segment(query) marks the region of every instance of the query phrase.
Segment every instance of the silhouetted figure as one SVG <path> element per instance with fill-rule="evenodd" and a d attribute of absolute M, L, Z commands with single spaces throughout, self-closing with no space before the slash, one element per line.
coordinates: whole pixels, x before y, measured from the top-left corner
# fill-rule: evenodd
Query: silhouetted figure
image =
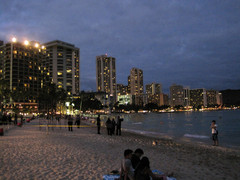
<path fill-rule="evenodd" d="M 17 118 L 18 118 L 17 114 L 15 114 L 14 119 L 14 123 L 16 126 L 17 122 Z"/>
<path fill-rule="evenodd" d="M 108 135 L 112 135 L 112 123 L 109 117 L 106 122 L 107 132 Z"/>
<path fill-rule="evenodd" d="M 101 121 L 100 116 L 101 115 L 98 115 L 97 120 L 97 124 L 98 134 L 100 134 Z"/>
<path fill-rule="evenodd" d="M 141 157 L 144 153 L 142 149 L 138 148 L 138 150 L 137 148 L 131 158 L 132 165 L 135 170 L 137 166 L 140 162 L 140 159 Z"/>
<path fill-rule="evenodd" d="M 10 124 L 12 123 L 12 117 L 10 113 L 7 117 L 7 121 L 9 125 Z"/>
<path fill-rule="evenodd" d="M 157 174 L 153 174 L 152 170 L 150 168 L 150 163 L 148 158 L 147 157 L 143 157 L 135 170 L 135 171 L 134 175 L 136 180 L 150 180 L 151 178 L 155 180 L 167 180 L 167 176 L 164 174 L 161 175 Z"/>
<path fill-rule="evenodd" d="M 116 135 L 119 135 L 120 137 L 121 133 L 121 122 L 124 120 L 118 116 L 117 125 L 116 131 Z"/>
<path fill-rule="evenodd" d="M 80 128 L 80 117 L 81 116 L 77 115 L 75 123 L 76 126 L 77 124 L 77 128 Z"/>
<path fill-rule="evenodd" d="M 112 133 L 114 136 L 115 132 L 116 123 L 113 117 L 112 122 Z"/>
<path fill-rule="evenodd" d="M 73 120 L 71 116 L 72 115 L 69 115 L 68 120 L 68 129 L 69 131 L 73 131 L 72 124 L 73 126 Z"/>

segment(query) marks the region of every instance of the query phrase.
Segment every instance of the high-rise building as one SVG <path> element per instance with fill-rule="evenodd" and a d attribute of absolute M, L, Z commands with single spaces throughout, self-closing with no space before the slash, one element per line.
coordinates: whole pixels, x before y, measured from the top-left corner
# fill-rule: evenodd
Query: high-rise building
<path fill-rule="evenodd" d="M 146 87 L 146 94 L 150 94 L 155 95 L 153 94 L 158 94 L 162 93 L 162 85 L 157 83 L 150 83 L 152 84 L 147 84 Z"/>
<path fill-rule="evenodd" d="M 96 79 L 97 91 L 100 92 L 104 92 L 108 93 L 112 98 L 113 96 L 113 101 L 116 101 L 116 71 L 115 58 L 113 57 L 109 57 L 106 55 L 96 56 Z"/>
<path fill-rule="evenodd" d="M 140 69 L 136 68 L 132 68 L 130 72 L 129 82 L 130 94 L 135 95 L 139 95 L 143 94 L 144 90 L 143 89 L 143 71 Z"/>
<path fill-rule="evenodd" d="M 72 44 L 57 40 L 45 43 L 47 55 L 45 66 L 46 67 L 49 74 L 48 74 L 50 78 L 50 81 L 54 83 L 59 87 L 57 88 L 63 88 L 67 91 L 68 95 L 70 95 L 79 94 L 80 90 L 80 57 L 79 59 L 80 50 Z"/>
<path fill-rule="evenodd" d="M 117 93 L 118 97 L 120 95 L 127 95 L 128 93 L 128 86 L 126 86 L 122 84 L 117 84 Z"/>
<path fill-rule="evenodd" d="M 214 90 L 210 89 L 212 90 L 206 90 L 207 102 L 207 106 L 209 106 L 222 105 L 222 97 L 220 92 L 219 94 L 219 91 Z"/>
<path fill-rule="evenodd" d="M 204 89 L 192 89 L 194 90 L 190 90 L 190 105 L 194 108 L 207 107 L 207 101 L 206 90 Z"/>
<path fill-rule="evenodd" d="M 4 99 L 5 102 L 10 104 L 14 103 L 15 105 L 20 104 L 27 103 L 31 106 L 31 103 L 37 103 L 37 99 L 42 87 L 43 87 L 44 80 L 46 76 L 45 71 L 43 66 L 46 55 L 46 47 L 42 46 L 37 42 L 33 41 L 32 42 L 26 41 L 23 43 L 17 42 L 16 38 L 13 38 L 12 42 L 9 42 L 0 46 L 0 80 L 4 80 L 9 87 L 9 91 L 13 94 L 11 99 Z"/>
<path fill-rule="evenodd" d="M 190 88 L 188 87 L 184 88 L 183 89 L 184 103 L 184 107 L 188 108 L 190 105 Z"/>
<path fill-rule="evenodd" d="M 140 69 L 136 68 L 132 68 L 130 72 L 130 76 L 128 78 L 129 87 L 129 91 L 131 95 L 135 95 L 135 103 L 136 105 L 140 105 L 140 106 L 144 105 L 143 92 L 144 94 L 143 83 L 143 71 Z"/>
<path fill-rule="evenodd" d="M 171 86 L 170 87 L 170 104 L 172 107 L 177 106 L 184 106 L 184 93 L 183 86 L 174 84 Z"/>

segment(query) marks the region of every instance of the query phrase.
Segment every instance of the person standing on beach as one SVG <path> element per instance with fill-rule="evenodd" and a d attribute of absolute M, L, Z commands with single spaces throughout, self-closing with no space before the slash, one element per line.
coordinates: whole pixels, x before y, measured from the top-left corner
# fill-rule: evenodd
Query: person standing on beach
<path fill-rule="evenodd" d="M 112 122 L 112 132 L 113 136 L 115 133 L 115 129 L 116 123 L 113 117 Z"/>
<path fill-rule="evenodd" d="M 106 122 L 107 132 L 108 135 L 112 135 L 112 123 L 109 117 Z"/>
<path fill-rule="evenodd" d="M 121 165 L 120 178 L 118 178 L 122 180 L 122 177 L 125 180 L 134 180 L 134 170 L 132 166 L 131 159 L 133 151 L 130 149 L 126 149 L 124 152 L 124 158 L 121 163 Z"/>
<path fill-rule="evenodd" d="M 116 134 L 117 135 L 119 135 L 120 137 L 121 133 L 121 122 L 123 121 L 122 117 L 121 119 L 119 115 L 118 117 L 117 123 Z"/>
<path fill-rule="evenodd" d="M 80 117 L 81 116 L 77 115 L 75 123 L 76 126 L 77 124 L 77 128 L 80 128 Z"/>
<path fill-rule="evenodd" d="M 211 124 L 212 135 L 213 145 L 214 146 L 218 146 L 219 145 L 218 138 L 218 134 L 217 125 L 215 120 L 213 120 Z"/>
<path fill-rule="evenodd" d="M 101 122 L 100 115 L 98 115 L 97 120 L 97 124 L 98 134 L 100 134 L 100 130 Z"/>
<path fill-rule="evenodd" d="M 68 129 L 69 131 L 73 131 L 72 124 L 73 126 L 73 120 L 70 114 L 68 117 Z"/>

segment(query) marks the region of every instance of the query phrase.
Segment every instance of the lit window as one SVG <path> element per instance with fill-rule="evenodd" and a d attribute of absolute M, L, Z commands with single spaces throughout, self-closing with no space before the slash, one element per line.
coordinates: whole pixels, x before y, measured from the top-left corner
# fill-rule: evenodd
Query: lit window
<path fill-rule="evenodd" d="M 61 72 L 56 73 L 60 76 L 61 74 L 62 76 L 62 72 Z"/>
<path fill-rule="evenodd" d="M 62 88 L 62 85 L 59 85 L 58 88 Z"/>
<path fill-rule="evenodd" d="M 67 73 L 71 73 L 71 70 L 67 70 Z"/>
<path fill-rule="evenodd" d="M 29 80 L 32 80 L 32 77 L 30 75 Z"/>

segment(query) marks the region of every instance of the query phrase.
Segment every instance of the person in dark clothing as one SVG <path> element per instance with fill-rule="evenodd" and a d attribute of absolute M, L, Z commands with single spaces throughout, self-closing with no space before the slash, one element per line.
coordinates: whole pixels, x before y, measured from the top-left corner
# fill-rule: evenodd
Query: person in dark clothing
<path fill-rule="evenodd" d="M 132 165 L 135 170 L 138 164 L 139 164 L 140 160 L 141 157 L 144 153 L 142 149 L 138 148 L 138 150 L 137 148 L 131 158 Z"/>
<path fill-rule="evenodd" d="M 11 124 L 12 122 L 12 117 L 10 113 L 7 117 L 8 124 Z"/>
<path fill-rule="evenodd" d="M 124 120 L 118 116 L 117 125 L 116 131 L 116 135 L 119 135 L 120 137 L 121 133 L 121 122 Z"/>
<path fill-rule="evenodd" d="M 15 126 L 17 123 L 17 121 L 18 117 L 16 113 L 15 112 L 14 121 Z"/>
<path fill-rule="evenodd" d="M 69 131 L 73 131 L 72 124 L 73 126 L 73 120 L 71 116 L 72 115 L 69 115 L 68 120 L 68 129 Z"/>
<path fill-rule="evenodd" d="M 112 123 L 109 117 L 106 122 L 107 132 L 108 135 L 112 135 Z"/>
<path fill-rule="evenodd" d="M 134 176 L 136 180 L 150 180 L 152 178 L 154 180 L 166 180 L 167 178 L 167 176 L 165 174 L 161 175 L 157 174 L 153 174 L 151 169 L 150 168 L 150 163 L 148 158 L 147 157 L 143 157 L 140 162 L 136 169 L 135 170 Z"/>
<path fill-rule="evenodd" d="M 77 128 L 80 128 L 80 117 L 79 114 L 76 118 L 75 125 L 77 125 Z"/>
<path fill-rule="evenodd" d="M 112 132 L 113 136 L 115 133 L 115 129 L 116 123 L 113 117 L 112 122 Z"/>
<path fill-rule="evenodd" d="M 100 130 L 101 122 L 100 115 L 98 115 L 97 122 L 98 135 L 99 133 L 100 135 Z"/>

